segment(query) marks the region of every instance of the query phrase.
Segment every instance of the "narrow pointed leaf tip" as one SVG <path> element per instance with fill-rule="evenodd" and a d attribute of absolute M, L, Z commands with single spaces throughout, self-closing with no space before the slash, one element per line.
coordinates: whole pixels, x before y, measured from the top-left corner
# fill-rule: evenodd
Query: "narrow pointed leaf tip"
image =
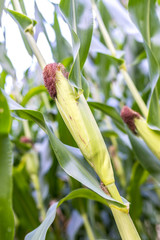
<path fill-rule="evenodd" d="M 45 86 L 47 89 L 50 95 L 53 99 L 56 97 L 56 83 L 57 79 L 56 78 L 56 71 L 61 71 L 63 73 L 64 77 L 68 78 L 68 72 L 66 71 L 64 66 L 60 63 L 56 64 L 58 63 L 52 63 L 47 65 L 46 65 L 43 71 L 43 77 Z"/>
<path fill-rule="evenodd" d="M 139 119 L 141 116 L 140 114 L 134 111 L 128 107 L 126 106 L 124 106 L 121 111 L 121 117 L 126 124 L 127 124 L 131 131 L 135 134 L 137 134 L 136 127 L 134 121 L 135 118 Z"/>

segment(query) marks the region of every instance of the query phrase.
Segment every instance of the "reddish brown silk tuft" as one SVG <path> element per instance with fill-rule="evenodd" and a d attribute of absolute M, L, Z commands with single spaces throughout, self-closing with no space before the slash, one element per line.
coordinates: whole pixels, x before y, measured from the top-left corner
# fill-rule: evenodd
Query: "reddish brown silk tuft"
<path fill-rule="evenodd" d="M 53 63 L 46 65 L 43 71 L 43 77 L 45 86 L 47 89 L 50 95 L 53 99 L 56 97 L 56 80 L 57 82 L 56 75 L 56 71 L 62 71 L 62 72 L 64 76 L 64 77 L 68 78 L 68 72 L 66 72 L 65 67 L 60 63 L 56 64 L 58 63 Z"/>
<path fill-rule="evenodd" d="M 121 117 L 125 123 L 126 123 L 132 132 L 136 134 L 137 133 L 136 131 L 136 127 L 134 121 L 135 118 L 139 118 L 138 119 L 142 116 L 140 114 L 134 111 L 128 107 L 126 106 L 124 106 L 121 111 Z"/>

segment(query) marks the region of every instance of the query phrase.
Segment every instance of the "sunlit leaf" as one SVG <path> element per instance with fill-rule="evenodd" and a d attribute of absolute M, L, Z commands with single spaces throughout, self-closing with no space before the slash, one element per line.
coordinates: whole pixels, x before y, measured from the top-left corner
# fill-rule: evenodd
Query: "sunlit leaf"
<path fill-rule="evenodd" d="M 30 56 L 32 56 L 33 53 L 31 47 L 28 42 L 25 35 L 25 31 L 31 31 L 31 34 L 33 30 L 32 28 L 36 25 L 36 21 L 29 18 L 25 15 L 15 11 L 8 9 L 5 10 L 10 14 L 10 15 L 17 23 L 20 28 L 20 32 L 26 48 Z"/>
<path fill-rule="evenodd" d="M 62 35 L 58 19 L 57 14 L 57 13 L 55 10 L 54 17 L 54 23 L 53 27 L 55 31 L 56 35 L 56 43 L 53 48 L 54 56 L 57 62 L 61 62 L 64 66 L 69 68 L 70 65 L 73 61 L 72 53 L 72 49 L 70 45 L 67 41 Z"/>
<path fill-rule="evenodd" d="M 36 24 L 36 21 L 34 20 L 32 20 L 25 15 L 16 11 L 10 10 L 11 9 L 6 9 L 6 10 L 10 15 L 18 24 L 21 28 L 22 30 L 26 31 L 28 27 L 33 26 L 37 25 Z"/>
<path fill-rule="evenodd" d="M 88 86 L 85 82 L 85 78 L 81 77 L 81 71 L 86 60 L 88 53 L 91 41 L 93 29 L 93 20 L 91 4 L 90 0 L 87 0 L 84 2 L 80 0 L 77 1 L 73 0 L 74 1 L 68 0 L 62 0 L 60 3 L 60 8 L 70 28 L 72 37 L 73 53 L 74 61 L 72 65 L 72 67 L 70 71 L 70 78 L 76 83 L 78 87 L 82 88 L 83 87 L 85 97 L 87 97 L 89 91 Z"/>
<path fill-rule="evenodd" d="M 84 2 L 80 0 L 73 1 L 67 0 L 62 0 L 60 3 L 60 8 L 62 11 L 67 21 L 70 25 L 73 30 L 77 35 L 80 41 L 80 48 L 79 52 L 80 68 L 82 69 L 83 66 L 85 61 L 88 54 L 89 49 L 91 41 L 92 34 L 93 28 L 93 18 L 92 14 L 91 1 L 88 0 Z"/>

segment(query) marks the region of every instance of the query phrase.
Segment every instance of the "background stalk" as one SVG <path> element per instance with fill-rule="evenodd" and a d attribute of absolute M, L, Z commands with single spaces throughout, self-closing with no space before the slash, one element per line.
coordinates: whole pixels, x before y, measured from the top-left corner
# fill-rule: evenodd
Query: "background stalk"
<path fill-rule="evenodd" d="M 86 213 L 82 204 L 81 205 L 81 217 L 83 218 L 84 226 L 86 230 L 88 237 L 89 240 L 95 240 L 95 238 L 91 227 L 89 222 L 88 217 Z"/>
<path fill-rule="evenodd" d="M 94 1 L 95 0 L 92 0 L 92 6 L 96 14 L 97 22 L 98 20 L 99 27 L 101 31 L 105 42 L 110 51 L 112 56 L 116 56 L 116 50 L 113 44 L 109 34 L 107 30 L 108 29 L 106 29 L 101 16 L 97 7 Z"/>
<path fill-rule="evenodd" d="M 127 71 L 125 66 L 123 65 L 121 68 L 120 66 L 120 70 L 132 94 L 139 107 L 145 118 L 147 118 L 148 112 L 148 110 L 145 104 L 133 82 Z"/>
<path fill-rule="evenodd" d="M 133 82 L 126 69 L 127 68 L 121 67 L 120 70 L 128 87 L 132 94 L 136 102 L 139 107 L 145 118 L 147 118 L 148 112 L 148 110 L 145 104 L 138 91 Z M 92 4 L 94 11 L 95 9 L 96 16 L 99 26 L 101 32 L 107 47 L 111 52 L 111 54 L 114 58 L 116 55 L 116 50 L 113 43 L 105 26 L 103 22 L 102 18 L 96 5 L 94 1 L 95 0 L 92 0 Z M 123 66 L 125 66 L 125 61 L 124 64 Z"/>

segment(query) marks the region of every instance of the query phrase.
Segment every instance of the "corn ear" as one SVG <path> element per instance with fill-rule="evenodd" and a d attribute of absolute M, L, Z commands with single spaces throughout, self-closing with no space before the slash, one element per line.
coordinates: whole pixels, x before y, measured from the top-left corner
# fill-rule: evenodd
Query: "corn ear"
<path fill-rule="evenodd" d="M 141 137 L 146 143 L 151 150 L 157 157 L 159 160 L 160 158 L 160 133 L 157 131 L 153 130 L 149 128 L 147 122 L 146 123 L 145 119 L 141 118 L 139 119 L 135 119 L 135 125 L 138 133 Z"/>
<path fill-rule="evenodd" d="M 159 160 L 160 158 L 160 133 L 157 131 L 150 129 L 145 119 L 142 117 L 136 112 L 129 108 L 125 106 L 122 110 L 121 112 L 121 116 L 124 121 L 132 131 L 134 133 L 140 136 L 151 150 L 157 157 Z"/>
<path fill-rule="evenodd" d="M 110 184 L 114 182 L 114 178 L 113 171 L 109 155 L 105 144 L 99 129 L 89 107 L 82 93 L 78 94 L 65 76 L 62 65 L 58 65 L 58 67 L 54 70 L 53 74 L 55 77 L 55 88 L 56 90 L 55 99 L 57 107 L 65 123 L 77 144 L 85 158 L 94 169 L 97 173 L 103 183 L 106 185 Z M 44 75 L 44 81 L 47 82 L 45 79 L 45 74 Z M 46 69 L 44 69 L 44 73 L 45 73 Z"/>

